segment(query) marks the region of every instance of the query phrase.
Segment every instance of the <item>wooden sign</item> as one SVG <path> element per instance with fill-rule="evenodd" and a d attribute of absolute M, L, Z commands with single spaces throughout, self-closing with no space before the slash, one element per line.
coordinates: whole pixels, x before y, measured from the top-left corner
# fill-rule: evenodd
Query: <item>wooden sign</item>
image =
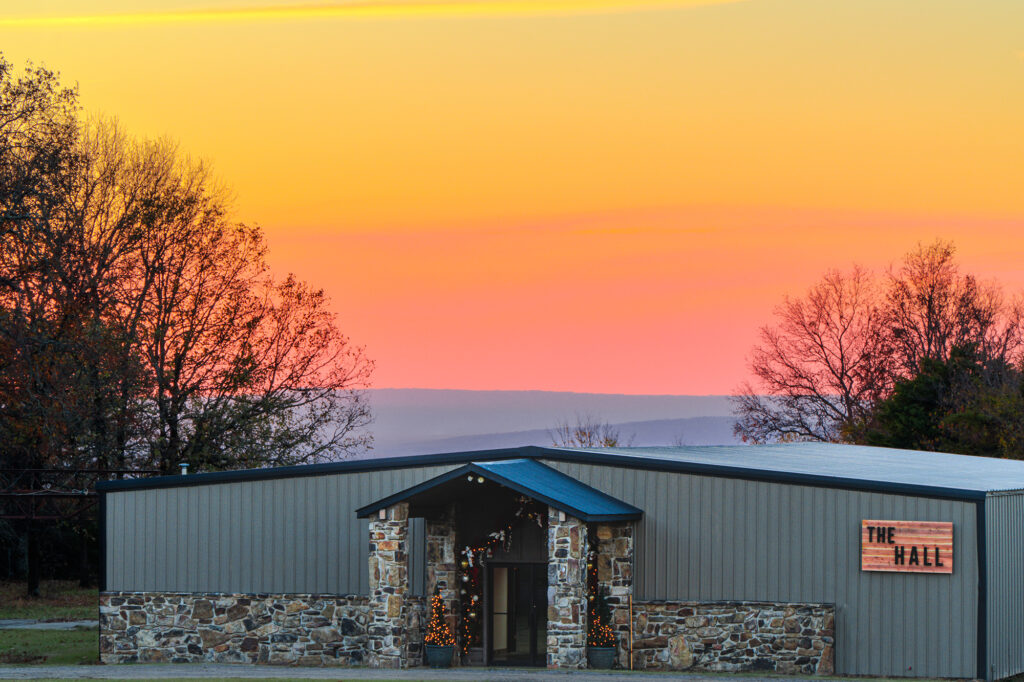
<path fill-rule="evenodd" d="M 893 521 L 889 520 L 863 520 L 861 532 L 862 553 L 862 571 L 877 571 L 921 573 L 944 573 L 949 574 L 953 572 L 953 524 L 948 522 Z"/>

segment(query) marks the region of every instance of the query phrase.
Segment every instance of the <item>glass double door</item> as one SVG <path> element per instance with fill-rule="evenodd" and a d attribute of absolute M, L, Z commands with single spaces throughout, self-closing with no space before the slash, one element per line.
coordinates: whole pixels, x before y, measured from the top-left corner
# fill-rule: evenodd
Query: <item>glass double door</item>
<path fill-rule="evenodd" d="M 547 564 L 524 563 L 518 564 L 492 565 L 488 567 L 490 588 L 490 633 L 489 662 L 498 665 L 523 666 L 546 666 L 547 568 Z"/>

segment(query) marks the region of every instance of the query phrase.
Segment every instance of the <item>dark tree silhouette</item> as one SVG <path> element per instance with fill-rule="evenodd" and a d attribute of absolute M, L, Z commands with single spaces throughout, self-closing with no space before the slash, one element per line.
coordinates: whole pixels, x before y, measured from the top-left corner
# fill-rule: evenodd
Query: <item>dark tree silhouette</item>
<path fill-rule="evenodd" d="M 1024 377 L 1018 369 L 998 360 L 983 361 L 974 348 L 953 346 L 948 360 L 924 358 L 915 377 L 898 381 L 892 394 L 877 404 L 870 419 L 857 434 L 857 441 L 877 446 L 951 452 L 992 457 L 1024 458 Z"/>
<path fill-rule="evenodd" d="M 262 230 L 232 220 L 229 202 L 205 165 L 188 160 L 171 142 L 138 140 L 124 134 L 114 122 L 81 118 L 76 90 L 62 86 L 56 73 L 32 66 L 20 74 L 0 55 L 0 441 L 0 468 L 155 469 L 172 474 L 182 460 L 206 470 L 317 462 L 342 458 L 370 446 L 370 413 L 361 390 L 368 385 L 373 363 L 339 329 L 325 293 L 290 275 L 276 279 L 267 268 Z"/>
<path fill-rule="evenodd" d="M 801 299 L 786 298 L 776 311 L 776 323 L 762 328 L 760 341 L 752 350 L 750 367 L 756 381 L 743 385 L 733 398 L 737 416 L 734 432 L 746 441 L 757 442 L 796 440 L 834 441 L 855 440 L 870 421 L 877 403 L 891 394 L 896 382 L 914 378 L 925 360 L 948 361 L 954 348 L 972 348 L 986 366 L 1018 364 L 1024 345 L 1024 317 L 1020 303 L 1007 301 L 999 285 L 978 282 L 973 276 L 962 274 L 954 261 L 954 245 L 939 241 L 913 250 L 880 281 L 858 266 L 847 273 L 832 270 Z"/>

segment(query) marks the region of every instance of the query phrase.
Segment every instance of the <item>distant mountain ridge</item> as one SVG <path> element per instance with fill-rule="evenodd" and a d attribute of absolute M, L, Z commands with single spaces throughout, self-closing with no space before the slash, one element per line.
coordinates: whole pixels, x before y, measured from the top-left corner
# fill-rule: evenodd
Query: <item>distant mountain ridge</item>
<path fill-rule="evenodd" d="M 538 391 L 481 391 L 430 389 L 375 389 L 367 392 L 376 420 L 371 427 L 376 443 L 368 458 L 535 445 L 551 445 L 549 431 L 560 421 L 574 421 L 577 415 L 589 415 L 617 426 L 623 439 L 637 446 L 682 444 L 693 445 L 733 444 L 739 441 L 732 435 L 733 418 L 728 396 L 687 396 L 598 394 Z"/>

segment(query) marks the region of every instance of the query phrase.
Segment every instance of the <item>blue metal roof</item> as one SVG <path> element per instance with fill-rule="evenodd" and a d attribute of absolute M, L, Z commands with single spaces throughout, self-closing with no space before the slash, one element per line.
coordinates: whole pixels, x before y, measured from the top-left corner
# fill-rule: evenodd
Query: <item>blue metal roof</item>
<path fill-rule="evenodd" d="M 358 509 L 356 513 L 358 517 L 366 517 L 399 502 L 412 500 L 418 495 L 448 482 L 473 474 L 483 477 L 587 522 L 632 520 L 642 518 L 642 510 L 584 484 L 576 479 L 533 459 L 518 458 L 493 461 L 472 462 L 452 471 Z"/>

